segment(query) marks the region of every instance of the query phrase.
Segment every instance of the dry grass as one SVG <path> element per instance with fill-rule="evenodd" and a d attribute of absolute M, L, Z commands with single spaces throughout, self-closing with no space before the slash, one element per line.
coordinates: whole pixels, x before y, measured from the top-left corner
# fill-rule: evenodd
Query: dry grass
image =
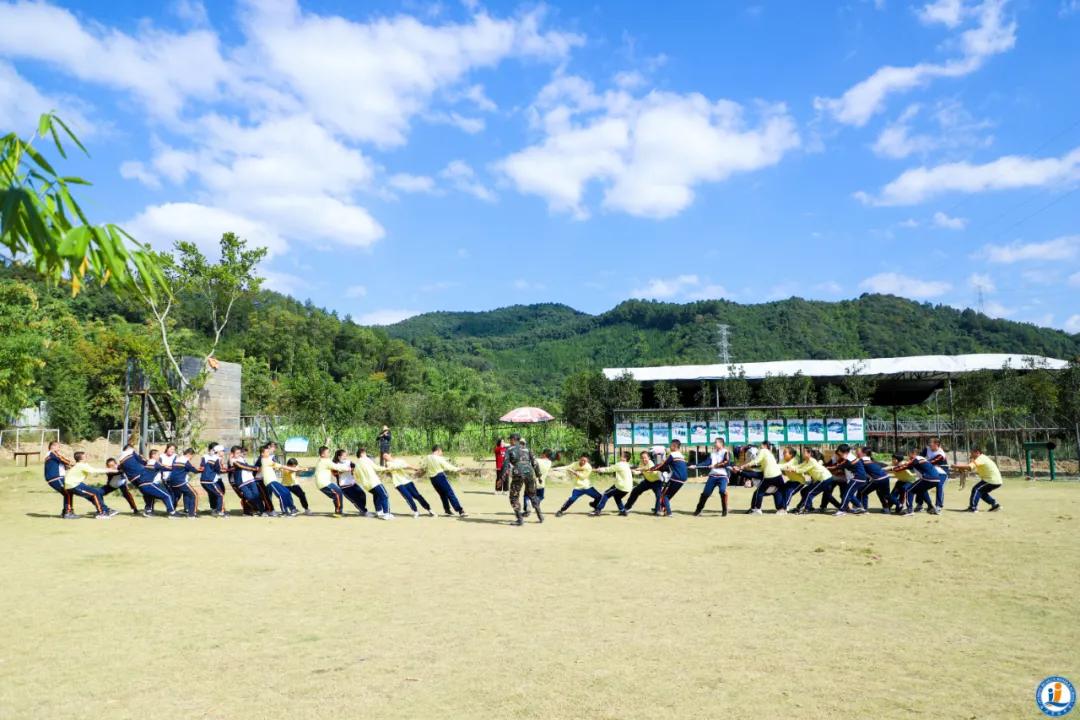
<path fill-rule="evenodd" d="M 0 650 L 0 718 L 632 718 L 1037 717 L 1032 697 L 1038 680 L 1052 672 L 1080 679 L 1077 567 L 1080 563 L 1080 485 L 1010 482 L 1000 494 L 1005 510 L 1000 514 L 947 512 L 940 518 L 747 516 L 588 518 L 584 499 L 569 515 L 538 526 L 508 527 L 508 503 L 477 484 L 459 483 L 470 520 L 399 518 L 391 523 L 357 518 L 147 520 L 124 515 L 108 521 L 55 519 L 59 498 L 40 481 L 40 466 L 27 472 L 6 466 L 0 471 L 1 611 L 7 624 Z M 677 498 L 676 511 L 692 509 L 698 487 L 689 487 Z M 552 486 L 546 504 L 550 512 L 565 498 L 566 486 Z M 326 512 L 330 502 L 311 489 L 313 507 Z M 746 508 L 748 491 L 735 489 L 733 507 Z M 965 498 L 953 489 L 947 505 L 960 508 Z"/>

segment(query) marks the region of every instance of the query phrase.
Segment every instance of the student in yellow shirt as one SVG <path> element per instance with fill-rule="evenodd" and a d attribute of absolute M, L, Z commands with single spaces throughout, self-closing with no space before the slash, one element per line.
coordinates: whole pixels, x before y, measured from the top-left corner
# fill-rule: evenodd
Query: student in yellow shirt
<path fill-rule="evenodd" d="M 378 471 L 388 473 L 393 481 L 395 487 L 405 500 L 412 512 L 414 518 L 419 518 L 417 503 L 422 506 L 430 517 L 435 517 L 430 505 L 416 487 L 408 472 L 417 473 L 421 470 L 410 465 L 404 460 L 393 458 L 389 452 L 383 452 L 381 460 L 382 468 L 377 468 Z"/>
<path fill-rule="evenodd" d="M 796 472 L 801 473 L 807 480 L 800 490 L 800 501 L 795 511 L 796 514 L 805 514 L 813 511 L 813 499 L 818 493 L 826 491 L 831 488 L 833 481 L 832 472 L 824 465 L 822 452 L 804 445 L 801 449 L 801 462 L 793 468 Z"/>
<path fill-rule="evenodd" d="M 803 486 L 805 479 L 804 473 L 799 468 L 801 462 L 793 446 L 786 446 L 782 452 L 783 462 L 779 465 L 783 476 L 783 485 L 777 490 L 775 500 L 778 504 L 777 514 L 786 514 L 788 506 L 793 495 Z"/>
<path fill-rule="evenodd" d="M 334 471 L 349 470 L 349 463 L 338 463 L 331 459 L 328 446 L 321 446 L 318 450 L 318 458 L 314 470 L 314 476 L 317 489 L 333 501 L 334 505 L 334 517 L 343 517 L 343 505 L 344 495 L 334 476 Z"/>
<path fill-rule="evenodd" d="M 111 509 L 105 504 L 102 491 L 95 487 L 90 486 L 84 481 L 94 474 L 108 474 L 108 469 L 95 469 L 85 462 L 86 452 L 78 451 L 73 454 L 74 465 L 65 472 L 64 479 L 64 488 L 70 493 L 84 498 L 91 502 L 95 507 L 97 511 L 96 517 L 103 519 L 117 515 L 117 511 Z"/>
<path fill-rule="evenodd" d="M 421 464 L 423 472 L 439 496 L 446 516 L 452 517 L 451 508 L 462 518 L 468 517 L 447 477 L 447 473 L 457 473 L 462 471 L 444 458 L 441 446 L 435 445 L 432 449 L 431 454 L 425 457 Z"/>
<path fill-rule="evenodd" d="M 587 454 L 582 454 L 577 462 L 572 464 L 553 469 L 553 471 L 564 471 L 574 479 L 575 486 L 569 497 L 557 513 L 556 517 L 562 516 L 571 505 L 583 495 L 587 495 L 597 503 L 601 500 L 603 496 L 591 485 L 591 476 L 593 469 L 589 462 Z"/>
<path fill-rule="evenodd" d="M 360 481 L 365 489 L 371 494 L 376 508 L 374 516 L 380 519 L 388 520 L 395 519 L 389 508 L 389 494 L 379 478 L 379 473 L 388 469 L 376 466 L 374 462 L 368 455 L 364 447 L 358 448 L 355 470 L 360 476 Z M 369 517 L 371 513 L 366 513 Z"/>
<path fill-rule="evenodd" d="M 540 473 L 536 480 L 536 496 L 538 500 L 542 502 L 545 496 L 545 486 L 546 480 L 553 467 L 552 452 L 550 449 L 545 449 L 537 460 L 537 464 L 540 469 Z M 530 513 L 530 498 L 526 494 L 523 501 L 523 508 L 522 517 L 528 517 Z"/>
<path fill-rule="evenodd" d="M 607 501 L 612 498 L 615 500 L 619 515 L 625 517 L 627 513 L 622 501 L 633 489 L 633 469 L 630 464 L 631 452 L 623 451 L 618 462 L 612 465 L 596 470 L 597 474 L 614 474 L 614 484 L 605 491 L 596 505 L 593 515 L 600 516 Z"/>
<path fill-rule="evenodd" d="M 281 513 L 288 518 L 299 514 L 292 499 L 292 493 L 278 479 L 278 472 L 287 469 L 273 459 L 274 445 L 266 444 L 260 450 L 259 466 L 264 486 L 269 494 L 277 497 Z"/>
<path fill-rule="evenodd" d="M 660 497 L 662 482 L 660 474 L 655 468 L 651 454 L 647 450 L 640 453 L 639 465 L 635 469 L 635 474 L 641 476 L 640 481 L 635 484 L 624 506 L 624 510 L 628 513 L 640 495 L 647 491 L 652 491 L 655 497 L 653 515 L 659 515 Z"/>
<path fill-rule="evenodd" d="M 968 512 L 978 512 L 978 506 L 981 499 L 991 505 L 990 512 L 1000 511 L 1001 505 L 989 494 L 1003 486 L 1003 479 L 996 463 L 982 452 L 981 448 L 973 447 L 970 452 L 970 462 L 954 464 L 953 468 L 960 470 L 974 470 L 980 479 L 971 490 Z"/>
<path fill-rule="evenodd" d="M 286 463 L 282 471 L 281 484 L 285 486 L 290 493 L 298 499 L 303 509 L 303 515 L 312 515 L 305 492 L 300 485 L 296 475 L 303 470 L 299 466 L 296 458 L 290 458 Z"/>
<path fill-rule="evenodd" d="M 763 441 L 756 457 L 738 468 L 740 472 L 752 468 L 760 468 L 762 478 L 752 497 L 751 507 L 748 513 L 758 515 L 762 514 L 761 506 L 765 494 L 771 489 L 778 494 L 784 485 L 783 474 L 773 452 L 773 445 L 767 441 Z M 776 508 L 780 511 L 780 497 L 778 496 L 773 498 Z"/>

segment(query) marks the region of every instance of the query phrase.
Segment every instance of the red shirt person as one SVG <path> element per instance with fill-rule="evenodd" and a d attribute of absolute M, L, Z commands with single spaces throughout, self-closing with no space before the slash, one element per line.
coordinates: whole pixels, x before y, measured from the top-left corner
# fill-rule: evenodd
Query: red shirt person
<path fill-rule="evenodd" d="M 503 474 L 503 470 L 505 461 L 505 457 L 507 449 L 502 439 L 503 438 L 499 438 L 496 443 L 494 450 L 496 469 L 495 491 L 500 493 L 509 489 L 504 487 Z"/>

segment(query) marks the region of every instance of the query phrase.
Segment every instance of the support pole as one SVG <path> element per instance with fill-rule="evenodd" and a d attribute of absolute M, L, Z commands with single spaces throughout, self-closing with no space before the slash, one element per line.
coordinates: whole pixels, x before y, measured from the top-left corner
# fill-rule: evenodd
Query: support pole
<path fill-rule="evenodd" d="M 951 419 L 951 426 L 950 431 L 953 459 L 953 464 L 958 463 L 956 444 L 956 418 L 954 402 L 952 381 L 951 374 L 947 379 L 947 383 L 949 399 L 949 407 Z"/>
<path fill-rule="evenodd" d="M 139 454 L 145 457 L 146 453 L 146 441 L 148 433 L 149 423 L 148 392 L 144 389 L 141 394 L 140 426 L 139 449 Z"/>
<path fill-rule="evenodd" d="M 893 429 L 894 453 L 898 453 L 900 452 L 898 420 L 898 409 L 895 405 L 892 407 L 893 413 Z"/>
<path fill-rule="evenodd" d="M 991 419 L 991 429 L 994 452 L 994 460 L 996 464 L 998 461 L 998 448 L 996 430 L 996 417 L 993 393 L 990 393 L 989 399 L 990 403 Z"/>

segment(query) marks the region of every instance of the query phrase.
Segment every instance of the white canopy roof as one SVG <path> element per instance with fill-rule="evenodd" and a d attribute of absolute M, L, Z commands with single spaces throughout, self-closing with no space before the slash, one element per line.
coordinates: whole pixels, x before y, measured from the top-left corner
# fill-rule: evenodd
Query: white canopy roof
<path fill-rule="evenodd" d="M 747 380 L 761 380 L 768 376 L 791 375 L 798 373 L 815 378 L 842 378 L 854 367 L 861 376 L 904 376 L 924 378 L 941 377 L 985 370 L 1000 370 L 1007 362 L 1012 368 L 1021 370 L 1030 368 L 1063 369 L 1069 364 L 1063 360 L 1032 355 L 987 353 L 949 356 L 939 355 L 843 360 L 798 360 L 742 363 L 731 366 L 722 364 L 662 366 L 633 368 L 607 368 L 602 370 L 607 378 L 614 379 L 628 372 L 639 382 L 721 380 L 731 378 L 731 369 L 742 370 Z"/>

